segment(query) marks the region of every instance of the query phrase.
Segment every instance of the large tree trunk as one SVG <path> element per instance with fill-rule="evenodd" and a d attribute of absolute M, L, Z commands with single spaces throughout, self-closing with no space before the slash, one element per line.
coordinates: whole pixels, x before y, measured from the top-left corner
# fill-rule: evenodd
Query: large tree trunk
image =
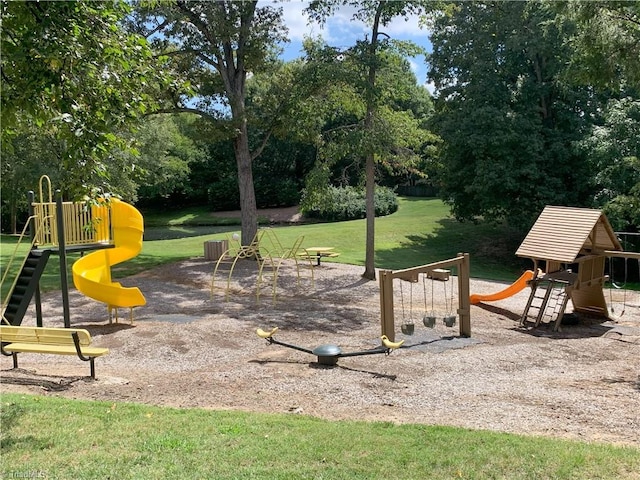
<path fill-rule="evenodd" d="M 375 160 L 373 151 L 366 154 L 365 167 L 366 189 L 366 239 L 365 262 L 365 270 L 362 277 L 371 280 L 376 280 L 375 265 Z M 374 126 L 373 122 L 376 110 L 374 95 L 377 71 L 376 66 L 377 40 L 380 17 L 385 4 L 381 0 L 378 4 L 374 18 L 372 32 L 372 38 L 369 47 L 369 67 L 368 76 L 367 109 L 365 120 L 365 129 L 370 135 Z"/>
<path fill-rule="evenodd" d="M 249 148 L 247 127 L 246 120 L 242 120 L 239 134 L 234 140 L 234 149 L 237 166 L 239 188 L 241 216 L 241 241 L 242 245 L 249 245 L 254 238 L 257 232 L 257 210 L 253 178 L 251 154 Z"/>
<path fill-rule="evenodd" d="M 366 180 L 366 239 L 365 262 L 365 271 L 362 276 L 367 279 L 372 280 L 376 280 L 375 265 L 375 171 L 374 154 L 368 154 L 366 160 L 365 170 Z"/>

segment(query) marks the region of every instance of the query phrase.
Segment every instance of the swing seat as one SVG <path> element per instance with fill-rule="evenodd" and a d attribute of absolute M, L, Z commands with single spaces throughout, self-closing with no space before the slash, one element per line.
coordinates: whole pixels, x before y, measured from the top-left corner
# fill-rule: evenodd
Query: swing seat
<path fill-rule="evenodd" d="M 401 330 L 403 334 L 408 335 L 414 335 L 415 325 L 412 323 L 408 324 L 402 324 L 401 326 Z"/>
<path fill-rule="evenodd" d="M 423 323 L 425 327 L 430 328 L 435 328 L 436 322 L 436 316 L 434 315 L 425 315 L 423 318 Z"/>
<path fill-rule="evenodd" d="M 457 318 L 457 316 L 451 315 L 449 316 L 447 316 L 443 317 L 443 322 L 447 327 L 451 327 L 455 326 Z"/>

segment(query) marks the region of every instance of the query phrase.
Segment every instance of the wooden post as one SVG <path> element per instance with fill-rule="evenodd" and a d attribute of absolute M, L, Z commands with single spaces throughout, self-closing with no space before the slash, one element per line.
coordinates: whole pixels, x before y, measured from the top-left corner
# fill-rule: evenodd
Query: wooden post
<path fill-rule="evenodd" d="M 389 270 L 380 270 L 380 295 L 381 317 L 381 334 L 387 336 L 391 342 L 395 341 L 394 312 L 394 307 L 393 302 L 394 298 L 393 293 L 393 272 Z"/>
<path fill-rule="evenodd" d="M 459 253 L 457 257 L 462 257 L 458 269 L 458 294 L 459 306 L 458 313 L 460 320 L 460 335 L 464 337 L 471 337 L 470 300 L 470 292 L 469 288 L 470 274 L 470 257 L 468 253 Z"/>

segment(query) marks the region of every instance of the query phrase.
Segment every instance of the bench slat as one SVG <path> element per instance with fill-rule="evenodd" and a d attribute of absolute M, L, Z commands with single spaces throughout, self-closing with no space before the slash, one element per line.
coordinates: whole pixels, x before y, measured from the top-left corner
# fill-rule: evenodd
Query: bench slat
<path fill-rule="evenodd" d="M 27 343 L 12 343 L 3 347 L 6 352 L 27 353 L 59 354 L 66 355 L 78 355 L 75 346 L 51 345 Z M 109 348 L 91 347 L 86 347 L 82 348 L 82 352 L 85 356 L 96 357 L 109 353 Z"/>
<path fill-rule="evenodd" d="M 54 345 L 74 345 L 72 333 L 77 332 L 81 346 L 89 346 L 91 343 L 91 337 L 88 331 L 84 329 L 57 328 L 39 327 L 7 326 L 2 325 L 0 328 L 0 340 L 3 342 L 34 343 L 38 343 Z"/>

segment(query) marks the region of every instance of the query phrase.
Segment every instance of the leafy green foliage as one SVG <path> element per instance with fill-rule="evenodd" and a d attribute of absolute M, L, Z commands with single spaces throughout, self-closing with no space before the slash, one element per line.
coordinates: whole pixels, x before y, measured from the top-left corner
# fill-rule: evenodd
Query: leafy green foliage
<path fill-rule="evenodd" d="M 597 173 L 594 180 L 595 192 L 595 205 L 603 208 L 614 228 L 619 231 L 640 232 L 640 101 L 630 96 L 619 99 L 610 99 L 604 112 L 604 119 L 601 125 L 595 125 L 588 136 L 580 143 L 581 150 L 594 166 Z"/>
<path fill-rule="evenodd" d="M 559 79 L 572 54 L 550 13 L 534 2 L 461 2 L 448 12 L 435 19 L 430 74 L 439 92 L 433 126 L 443 139 L 442 150 L 444 196 L 459 220 L 482 218 L 499 221 L 504 219 L 525 232 L 546 204 L 585 205 L 590 204 L 592 167 L 574 147 L 597 113 L 599 99 L 590 88 L 565 86 Z"/>
<path fill-rule="evenodd" d="M 575 28 L 566 28 L 566 41 L 574 47 L 574 53 L 569 61 L 564 80 L 571 83 L 580 83 L 620 90 L 640 84 L 640 56 L 638 52 L 640 48 L 640 3 L 634 0 L 610 1 L 589 1 L 579 0 L 568 2 L 548 2 L 550 8 L 557 13 L 556 22 L 563 26 L 575 24 Z"/>
<path fill-rule="evenodd" d="M 303 196 L 301 204 L 301 212 L 308 217 L 321 219 L 327 221 L 341 221 L 365 218 L 366 214 L 365 193 L 363 189 L 349 186 L 341 187 L 330 186 L 322 192 L 316 191 Z M 378 187 L 375 192 L 375 216 L 384 216 L 395 212 L 398 208 L 398 200 L 393 190 L 385 187 Z"/>
<path fill-rule="evenodd" d="M 147 112 L 153 102 L 148 83 L 160 83 L 161 73 L 151 68 L 151 51 L 143 37 L 125 32 L 121 22 L 130 11 L 129 4 L 124 2 L 6 2 L 2 3 L 2 138 L 4 143 L 23 131 L 24 122 L 31 122 L 57 140 L 62 148 L 61 156 L 56 160 L 67 173 L 64 186 L 68 197 L 74 198 L 86 194 L 86 185 L 94 185 L 106 179 L 104 164 L 114 149 L 128 149 L 126 141 L 117 133 Z"/>
<path fill-rule="evenodd" d="M 148 117 L 142 125 L 136 137 L 136 141 L 140 153 L 137 163 L 138 168 L 132 174 L 140 186 L 138 190 L 138 195 L 143 204 L 158 203 L 162 204 L 170 201 L 174 206 L 179 198 L 189 198 L 192 194 L 192 189 L 190 181 L 191 165 L 205 160 L 206 150 L 189 137 L 189 131 L 195 119 L 190 115 L 183 114 L 174 116 L 166 115 Z"/>

